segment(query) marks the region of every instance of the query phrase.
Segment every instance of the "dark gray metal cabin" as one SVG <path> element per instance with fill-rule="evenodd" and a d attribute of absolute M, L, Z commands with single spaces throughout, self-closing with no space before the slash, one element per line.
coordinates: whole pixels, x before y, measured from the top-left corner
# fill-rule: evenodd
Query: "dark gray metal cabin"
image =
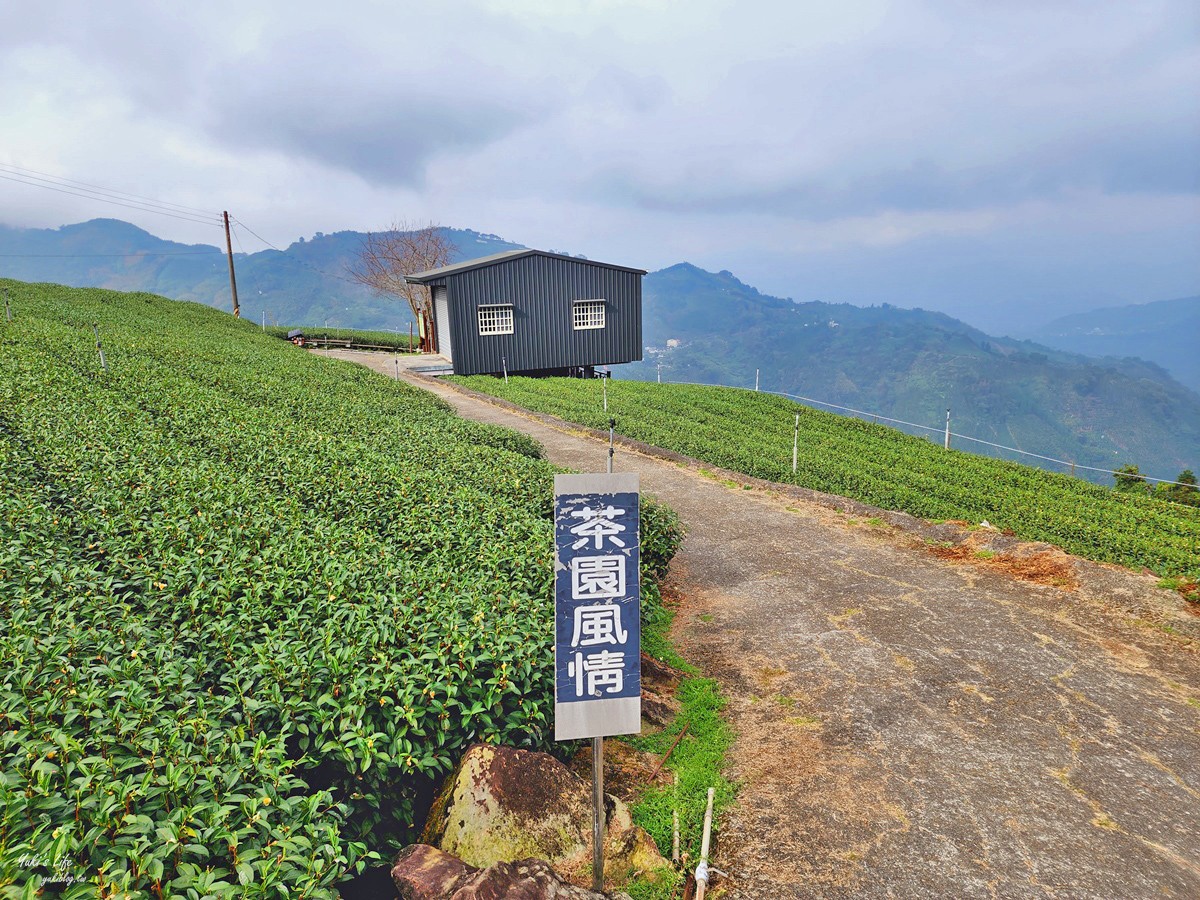
<path fill-rule="evenodd" d="M 405 276 L 407 281 L 432 288 L 437 351 L 451 361 L 454 373 L 463 375 L 500 372 L 561 374 L 642 359 L 642 270 L 534 250 L 515 250 Z"/>

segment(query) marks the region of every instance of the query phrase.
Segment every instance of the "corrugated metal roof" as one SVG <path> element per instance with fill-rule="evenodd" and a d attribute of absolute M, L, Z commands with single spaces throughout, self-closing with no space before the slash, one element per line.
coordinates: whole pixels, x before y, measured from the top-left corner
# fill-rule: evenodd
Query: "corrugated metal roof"
<path fill-rule="evenodd" d="M 530 256 L 537 256 L 563 260 L 584 265 L 592 265 L 642 275 L 647 274 L 646 270 L 606 263 L 560 254 L 530 249 L 519 249 L 499 253 L 405 276 L 405 280 L 411 283 L 425 283 L 441 279 L 445 277 Z"/>

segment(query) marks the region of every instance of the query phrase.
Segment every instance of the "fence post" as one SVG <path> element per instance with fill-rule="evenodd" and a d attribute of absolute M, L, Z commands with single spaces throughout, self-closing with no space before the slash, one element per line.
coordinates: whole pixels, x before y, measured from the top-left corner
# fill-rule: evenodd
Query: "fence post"
<path fill-rule="evenodd" d="M 950 440 L 951 436 L 950 425 L 950 409 L 947 407 L 946 414 L 946 418 L 944 442 L 944 448 L 949 451 L 950 448 Z"/>
<path fill-rule="evenodd" d="M 760 370 L 756 368 L 755 385 L 754 391 L 759 392 L 759 374 Z"/>
<path fill-rule="evenodd" d="M 798 434 L 799 414 L 795 414 L 795 424 L 793 450 L 792 468 L 793 474 L 797 474 L 798 460 Z"/>
<path fill-rule="evenodd" d="M 96 343 L 96 347 L 98 351 L 101 365 L 105 373 L 107 374 L 109 370 L 108 369 L 103 349 L 102 348 L 98 328 L 98 324 L 93 323 L 93 327 Z"/>

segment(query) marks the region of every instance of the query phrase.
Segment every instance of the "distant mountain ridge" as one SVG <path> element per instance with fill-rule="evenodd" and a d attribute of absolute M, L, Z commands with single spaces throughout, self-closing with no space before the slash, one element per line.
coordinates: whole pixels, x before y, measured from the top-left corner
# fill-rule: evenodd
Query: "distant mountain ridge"
<path fill-rule="evenodd" d="M 949 407 L 955 432 L 1031 452 L 1108 469 L 1135 462 L 1145 471 L 1168 479 L 1200 462 L 1200 396 L 1178 383 L 1160 366 L 1137 359 L 1095 360 L 1024 341 L 993 337 L 940 312 L 884 306 L 866 307 L 816 302 L 798 303 L 765 295 L 726 272 L 711 273 L 685 263 L 657 272 L 645 278 L 644 342 L 655 349 L 644 361 L 621 368 L 626 375 L 646 379 L 658 378 L 661 363 L 663 379 L 754 387 L 756 371 L 763 389 L 779 390 L 936 428 L 941 427 Z M 989 448 L 956 440 L 958 448 L 984 453 Z M 1000 453 L 1030 463 L 1027 456 Z"/>
<path fill-rule="evenodd" d="M 23 229 L 0 226 L 0 276 L 26 281 L 47 281 L 74 286 L 146 291 L 232 310 L 227 261 L 224 251 L 215 246 L 181 244 L 159 238 L 129 223 L 112 219 L 97 219 L 56 229 Z M 349 278 L 349 268 L 358 261 L 366 235 L 360 232 L 346 231 L 299 239 L 284 250 L 268 249 L 251 253 L 235 252 L 234 257 L 242 316 L 258 322 L 265 311 L 268 324 L 317 326 L 327 323 L 344 327 L 407 330 L 411 318 L 404 302 L 380 296 Z M 444 231 L 455 247 L 459 260 L 522 247 L 498 237 L 469 230 L 448 228 Z"/>
<path fill-rule="evenodd" d="M 1051 347 L 1097 357 L 1137 357 L 1158 362 L 1182 383 L 1194 390 L 1200 391 L 1200 295 L 1178 299 L 1100 309 L 1059 318 L 1030 333 L 1029 338 Z"/>
<path fill-rule="evenodd" d="M 925 310 L 815 302 L 799 303 L 763 294 L 726 271 L 713 273 L 682 263 L 648 275 L 644 282 L 644 344 L 658 349 L 641 362 L 620 368 L 629 376 L 655 379 L 661 362 L 665 378 L 752 387 L 758 369 L 762 386 L 934 427 L 942 425 L 947 406 L 956 432 L 1049 456 L 1110 469 L 1132 462 L 1156 477 L 1173 478 L 1182 468 L 1200 469 L 1200 396 L 1179 384 L 1160 366 L 1136 358 L 1092 359 L 1026 341 L 992 337 L 950 316 Z M 0 275 L 17 279 L 145 291 L 231 309 L 225 254 L 218 247 L 165 241 L 123 221 L 101 219 L 54 229 L 0 228 Z M 407 306 L 377 295 L 350 280 L 347 269 L 357 261 L 365 234 L 346 231 L 297 240 L 285 249 L 235 254 L 243 317 L 275 324 L 408 330 Z M 464 229 L 444 229 L 462 260 L 522 247 L 496 236 Z M 1162 304 L 1166 332 L 1179 308 Z M 956 447 L 983 452 L 988 448 L 959 441 Z"/>

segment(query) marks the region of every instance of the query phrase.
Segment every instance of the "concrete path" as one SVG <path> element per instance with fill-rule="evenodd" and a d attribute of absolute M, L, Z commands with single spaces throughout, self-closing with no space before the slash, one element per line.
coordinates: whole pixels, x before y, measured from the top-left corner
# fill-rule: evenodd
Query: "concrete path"
<path fill-rule="evenodd" d="M 729 873 L 726 897 L 1200 898 L 1200 665 L 1196 643 L 1168 623 L 1188 614 L 1148 577 L 1088 564 L 1073 590 L 1035 585 L 969 562 L 943 562 L 918 540 L 883 525 L 770 491 L 729 484 L 677 463 L 618 451 L 616 469 L 641 473 L 643 489 L 675 507 L 689 530 L 672 575 L 683 600 L 674 630 L 685 656 L 721 683 L 730 700 L 727 717 L 739 734 L 728 773 L 744 785 L 737 806 L 722 819 L 714 864 Z M 467 417 L 511 426 L 538 439 L 556 464 L 603 472 L 604 443 L 423 381 Z M 340 354 L 392 375 L 392 356 Z"/>

